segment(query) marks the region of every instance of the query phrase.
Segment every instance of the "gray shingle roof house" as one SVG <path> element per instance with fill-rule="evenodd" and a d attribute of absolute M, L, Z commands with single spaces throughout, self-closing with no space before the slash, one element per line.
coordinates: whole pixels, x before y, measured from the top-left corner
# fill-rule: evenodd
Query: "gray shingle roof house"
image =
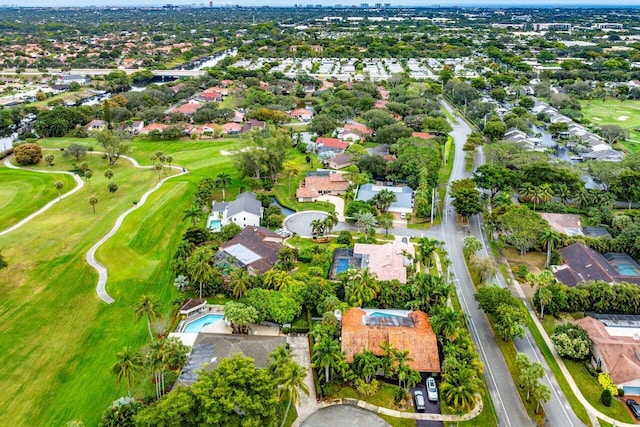
<path fill-rule="evenodd" d="M 200 333 L 197 337 L 187 363 L 182 370 L 177 384 L 190 385 L 197 381 L 198 377 L 197 373 L 203 366 L 207 370 L 217 369 L 218 364 L 222 359 L 229 358 L 238 353 L 253 359 L 257 368 L 267 368 L 269 361 L 269 356 L 276 348 L 285 344 L 287 339 L 283 336 L 267 336 L 249 335 Z"/>
<path fill-rule="evenodd" d="M 399 186 L 399 187 L 370 184 L 364 184 L 359 188 L 356 200 L 368 201 L 372 199 L 376 194 L 383 190 L 389 190 L 396 194 L 397 201 L 392 203 L 388 209 L 389 212 L 406 213 L 411 213 L 413 210 L 413 190 L 407 186 Z"/>
<path fill-rule="evenodd" d="M 216 256 L 216 262 L 220 263 L 227 262 L 235 266 L 242 268 L 246 268 L 249 273 L 263 273 L 272 268 L 278 261 L 278 254 L 282 246 L 282 237 L 266 228 L 262 227 L 247 227 L 231 240 L 220 246 L 220 250 Z"/>
<path fill-rule="evenodd" d="M 235 201 L 227 202 L 214 202 L 212 208 L 210 219 L 220 219 L 223 226 L 233 222 L 244 228 L 248 226 L 259 226 L 263 215 L 263 208 L 261 202 L 257 200 L 256 194 L 252 192 L 245 192 L 238 195 Z"/>

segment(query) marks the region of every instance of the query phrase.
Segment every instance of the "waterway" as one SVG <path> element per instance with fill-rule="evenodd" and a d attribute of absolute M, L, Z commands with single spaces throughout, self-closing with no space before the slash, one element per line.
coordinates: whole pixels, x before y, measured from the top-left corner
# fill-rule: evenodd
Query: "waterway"
<path fill-rule="evenodd" d="M 285 217 L 295 213 L 296 212 L 292 210 L 283 206 L 279 203 L 275 197 L 272 197 L 271 207 L 272 206 L 277 206 L 280 208 L 281 212 Z"/>

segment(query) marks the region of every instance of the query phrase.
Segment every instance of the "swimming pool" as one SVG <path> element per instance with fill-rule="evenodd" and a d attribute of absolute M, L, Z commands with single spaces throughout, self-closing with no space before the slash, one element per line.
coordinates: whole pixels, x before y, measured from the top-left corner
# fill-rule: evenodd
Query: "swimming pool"
<path fill-rule="evenodd" d="M 349 269 L 349 260 L 345 258 L 338 258 L 337 261 L 336 270 L 336 274 L 342 273 L 343 272 Z"/>
<path fill-rule="evenodd" d="M 213 323 L 224 319 L 224 315 L 214 314 L 208 314 L 198 319 L 188 323 L 186 325 L 181 332 L 186 333 L 197 333 L 201 331 L 204 327 Z"/>
<path fill-rule="evenodd" d="M 374 312 L 370 314 L 369 315 L 369 316 L 374 317 L 407 317 L 405 316 L 388 313 L 378 312 Z"/>
<path fill-rule="evenodd" d="M 209 221 L 208 228 L 213 232 L 219 232 L 221 228 L 221 220 L 215 219 L 210 219 Z"/>

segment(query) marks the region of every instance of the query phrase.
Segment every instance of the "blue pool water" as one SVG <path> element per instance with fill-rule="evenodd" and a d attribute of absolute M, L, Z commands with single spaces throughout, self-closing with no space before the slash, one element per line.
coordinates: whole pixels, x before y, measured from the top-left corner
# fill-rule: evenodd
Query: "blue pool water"
<path fill-rule="evenodd" d="M 219 232 L 221 228 L 221 220 L 215 220 L 213 219 L 209 221 L 208 227 L 211 231 L 215 232 Z"/>
<path fill-rule="evenodd" d="M 406 317 L 404 316 L 387 313 L 377 312 L 373 312 L 375 313 L 372 313 L 368 316 L 377 317 Z"/>
<path fill-rule="evenodd" d="M 340 258 L 337 260 L 336 273 L 340 273 L 345 271 L 349 269 L 349 260 L 345 258 Z"/>
<path fill-rule="evenodd" d="M 200 318 L 187 324 L 183 329 L 182 333 L 198 333 L 204 327 L 217 321 L 224 319 L 224 315 L 212 314 L 208 314 Z"/>

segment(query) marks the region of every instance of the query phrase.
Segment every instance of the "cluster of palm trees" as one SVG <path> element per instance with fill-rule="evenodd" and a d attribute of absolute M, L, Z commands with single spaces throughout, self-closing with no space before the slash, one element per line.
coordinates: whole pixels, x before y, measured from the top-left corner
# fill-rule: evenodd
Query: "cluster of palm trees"
<path fill-rule="evenodd" d="M 580 208 L 595 207 L 606 207 L 611 208 L 615 205 L 616 197 L 612 192 L 595 189 L 588 189 L 582 188 L 575 190 L 563 183 L 557 185 L 553 187 L 547 183 L 535 186 L 528 182 L 521 184 L 519 191 L 521 199 L 534 204 L 534 211 L 538 205 L 546 203 L 552 200 L 556 197 L 566 206 L 573 205 Z"/>
<path fill-rule="evenodd" d="M 186 363 L 188 348 L 175 338 L 165 338 L 155 339 L 151 327 L 151 321 L 160 317 L 159 305 L 148 296 L 143 295 L 134 307 L 136 319 L 147 318 L 147 328 L 151 338 L 151 343 L 145 354 L 130 347 L 125 347 L 115 355 L 117 360 L 109 370 L 115 375 L 117 384 L 126 383 L 127 395 L 131 396 L 131 387 L 139 376 L 146 372 L 152 373 L 156 391 L 156 397 L 160 398 L 166 389 L 165 382 L 165 375 L 167 371 L 180 368 Z"/>
<path fill-rule="evenodd" d="M 345 290 L 345 299 L 348 304 L 354 307 L 361 307 L 374 300 L 380 291 L 380 284 L 375 275 L 368 268 L 364 269 L 354 269 L 350 268 L 343 272 L 339 275 Z"/>
<path fill-rule="evenodd" d="M 278 396 L 280 402 L 287 402 L 287 407 L 283 417 L 281 427 L 284 426 L 292 403 L 298 405 L 301 399 L 300 391 L 309 396 L 310 390 L 305 380 L 307 373 L 306 369 L 297 363 L 293 358 L 292 351 L 288 345 L 284 345 L 275 349 L 270 356 L 270 362 L 268 369 L 275 379 L 278 385 Z"/>
<path fill-rule="evenodd" d="M 544 183 L 536 186 L 531 184 L 530 182 L 525 182 L 520 186 L 519 191 L 521 198 L 526 201 L 533 203 L 535 212 L 537 204 L 543 204 L 553 199 L 555 192 L 548 183 Z"/>
<path fill-rule="evenodd" d="M 325 237 L 338 223 L 338 216 L 335 211 L 328 214 L 328 216 L 323 219 L 316 219 L 312 220 L 310 224 L 311 228 L 312 234 L 314 238 L 318 238 Z"/>

